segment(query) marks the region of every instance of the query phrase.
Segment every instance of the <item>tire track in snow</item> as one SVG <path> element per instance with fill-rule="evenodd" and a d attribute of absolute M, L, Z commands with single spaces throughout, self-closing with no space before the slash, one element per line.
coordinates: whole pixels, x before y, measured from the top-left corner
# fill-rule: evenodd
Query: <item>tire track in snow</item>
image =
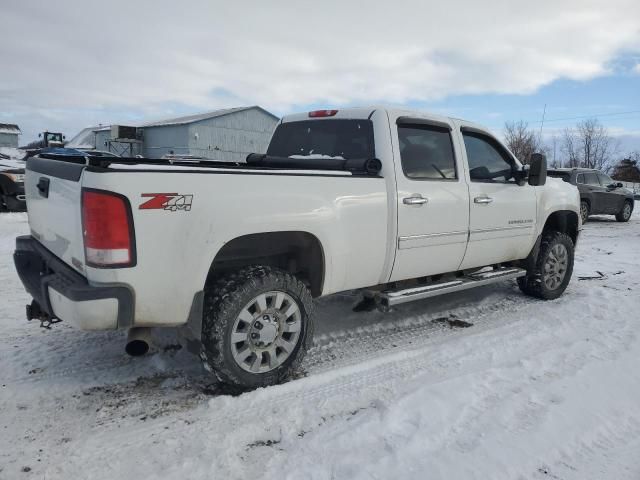
<path fill-rule="evenodd" d="M 435 319 L 449 315 L 475 322 L 488 315 L 506 309 L 513 311 L 533 301 L 517 293 L 508 292 L 509 284 L 505 283 L 506 294 L 493 294 L 498 297 L 496 301 L 481 305 L 466 305 L 446 310 L 437 310 L 424 314 L 403 314 L 403 309 L 381 316 L 380 321 L 372 326 L 340 330 L 319 336 L 303 363 L 303 369 L 310 372 L 322 371 L 366 360 L 384 351 L 419 341 L 432 335 L 454 335 L 459 333 L 431 323 Z M 191 370 L 192 374 L 201 375 L 200 360 L 193 356 L 193 367 L 189 368 L 187 360 L 175 366 L 171 357 L 159 352 L 153 355 L 167 362 L 166 370 L 159 372 L 150 371 L 139 364 L 150 363 L 147 359 L 138 359 L 127 356 L 123 352 L 125 338 L 123 332 L 80 332 L 68 326 L 61 326 L 65 329 L 46 340 L 38 351 L 39 364 L 30 354 L 22 358 L 16 353 L 17 360 L 25 366 L 25 373 L 6 377 L 6 383 L 16 385 L 71 378 L 80 385 L 83 379 L 100 384 L 101 376 L 107 382 L 118 382 L 118 372 L 127 379 L 135 375 L 136 367 L 141 366 L 139 373 L 143 375 L 169 372 L 173 370 Z M 5 345 L 14 344 L 18 351 L 35 340 L 33 333 L 29 332 L 22 336 L 0 340 Z M 429 310 L 429 302 L 423 302 L 425 310 Z M 323 313 L 321 304 L 318 309 L 320 318 Z M 345 315 L 352 315 L 350 311 L 346 311 Z M 414 304 L 412 312 L 417 308 Z"/>
<path fill-rule="evenodd" d="M 312 410 L 323 411 L 328 404 L 335 415 L 347 414 L 350 409 L 367 408 L 379 401 L 393 397 L 396 386 L 416 376 L 424 376 L 431 384 L 460 375 L 468 375 L 476 371 L 475 365 L 492 364 L 492 355 L 496 348 L 504 349 L 499 354 L 517 365 L 520 357 L 529 358 L 547 354 L 549 340 L 557 326 L 547 321 L 532 325 L 527 317 L 513 322 L 501 317 L 496 325 L 489 325 L 456 339 L 433 338 L 425 344 L 411 346 L 401 351 L 388 353 L 373 361 L 324 372 L 287 384 L 246 394 L 227 402 L 214 401 L 210 411 L 199 409 L 198 413 L 205 416 L 189 427 L 190 434 L 201 435 L 214 443 L 219 432 L 227 432 L 217 441 L 229 441 L 234 438 L 240 444 L 245 440 L 243 428 L 251 429 L 251 412 L 266 404 L 275 412 L 303 405 Z M 444 442 L 453 441 L 460 431 L 472 431 L 478 436 L 487 412 L 497 409 L 508 397 L 519 398 L 517 391 L 507 391 L 498 395 L 492 393 L 503 388 L 491 388 L 491 381 L 501 382 L 500 376 L 481 385 L 489 385 L 484 393 L 477 396 L 478 400 L 449 431 Z M 593 342 L 586 353 L 567 354 L 555 343 L 554 349 L 560 352 L 556 357 L 558 369 L 547 367 L 536 381 L 541 385 L 572 375 L 588 360 L 605 357 L 622 346 L 617 343 L 605 345 Z M 163 430 L 177 428 L 174 419 L 160 419 L 157 423 L 135 426 L 126 432 L 124 441 L 135 443 L 136 438 L 161 438 Z M 516 429 L 528 430 L 539 421 L 539 412 L 532 412 L 532 403 L 528 400 L 516 406 L 522 421 L 513 423 Z M 615 336 L 616 342 L 628 341 L 629 326 L 625 324 L 620 335 Z M 102 436 L 109 433 L 103 430 L 88 440 L 104 444 Z M 483 350 L 474 350 L 478 342 L 464 340 L 469 337 L 482 338 Z M 537 305 L 530 304 L 524 308 L 534 319 Z M 562 328 L 574 329 L 578 322 L 572 320 Z M 449 340 L 462 343 L 449 351 Z M 492 331 L 500 328 L 505 335 L 494 335 Z M 466 448 L 472 448 L 476 443 L 472 437 Z M 277 430 L 277 423 L 262 428 Z M 339 406 L 333 403 L 331 398 L 340 398 Z M 530 379 L 524 379 L 524 386 L 530 385 Z"/>

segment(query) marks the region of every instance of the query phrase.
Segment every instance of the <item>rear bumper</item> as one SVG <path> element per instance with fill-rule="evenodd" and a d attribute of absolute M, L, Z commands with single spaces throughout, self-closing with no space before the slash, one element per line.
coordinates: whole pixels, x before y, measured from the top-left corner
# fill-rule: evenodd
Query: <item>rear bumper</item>
<path fill-rule="evenodd" d="M 14 253 L 14 261 L 19 277 L 28 292 L 46 313 L 53 317 L 66 321 L 83 330 L 110 330 L 120 328 L 128 328 L 133 325 L 134 297 L 131 289 L 123 285 L 99 285 L 91 284 L 81 275 L 51 253 L 31 236 L 21 236 L 16 239 L 16 249 Z"/>

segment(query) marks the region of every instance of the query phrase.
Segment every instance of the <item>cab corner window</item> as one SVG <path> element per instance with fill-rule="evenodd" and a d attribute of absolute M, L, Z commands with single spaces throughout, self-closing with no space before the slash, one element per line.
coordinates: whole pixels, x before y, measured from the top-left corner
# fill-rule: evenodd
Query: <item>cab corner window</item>
<path fill-rule="evenodd" d="M 506 151 L 494 140 L 489 137 L 479 134 L 467 132 L 463 132 L 463 136 L 469 165 L 469 172 L 471 181 L 479 182 L 500 183 L 515 182 L 514 173 L 514 168 L 515 164 Z"/>
<path fill-rule="evenodd" d="M 455 160 L 451 136 L 448 129 L 429 125 L 398 125 L 398 134 L 402 168 L 406 178 L 418 180 L 453 180 L 457 179 Z"/>

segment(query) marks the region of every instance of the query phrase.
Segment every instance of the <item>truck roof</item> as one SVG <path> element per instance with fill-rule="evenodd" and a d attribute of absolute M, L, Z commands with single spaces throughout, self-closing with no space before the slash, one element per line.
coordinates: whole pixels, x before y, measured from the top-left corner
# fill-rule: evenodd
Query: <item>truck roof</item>
<path fill-rule="evenodd" d="M 395 116 L 412 116 L 439 121 L 447 121 L 454 120 L 463 121 L 467 124 L 475 126 L 480 129 L 485 130 L 487 129 L 481 125 L 454 117 L 428 112 L 400 107 L 395 107 L 380 105 L 372 105 L 372 106 L 337 108 L 337 112 L 329 118 L 336 119 L 363 119 L 370 118 L 373 113 L 377 110 L 381 110 Z M 309 112 L 303 112 L 286 115 L 281 119 L 283 123 L 294 121 L 310 120 Z"/>

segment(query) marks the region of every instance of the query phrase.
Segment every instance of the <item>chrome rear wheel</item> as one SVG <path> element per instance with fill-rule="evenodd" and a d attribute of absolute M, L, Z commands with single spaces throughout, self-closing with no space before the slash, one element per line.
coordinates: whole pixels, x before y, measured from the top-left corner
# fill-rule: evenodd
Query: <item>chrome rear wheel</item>
<path fill-rule="evenodd" d="M 264 373 L 274 370 L 285 362 L 294 350 L 298 343 L 301 329 L 301 315 L 300 308 L 294 298 L 282 291 L 271 291 L 259 294 L 247 303 L 235 320 L 231 335 L 231 349 L 233 357 L 240 368 L 251 373 Z"/>
<path fill-rule="evenodd" d="M 312 297 L 308 287 L 299 279 L 287 272 L 267 266 L 249 266 L 221 277 L 204 291 L 200 356 L 206 368 L 222 382 L 243 389 L 257 388 L 280 383 L 297 374 L 300 368 L 305 353 L 311 345 L 314 328 Z"/>

